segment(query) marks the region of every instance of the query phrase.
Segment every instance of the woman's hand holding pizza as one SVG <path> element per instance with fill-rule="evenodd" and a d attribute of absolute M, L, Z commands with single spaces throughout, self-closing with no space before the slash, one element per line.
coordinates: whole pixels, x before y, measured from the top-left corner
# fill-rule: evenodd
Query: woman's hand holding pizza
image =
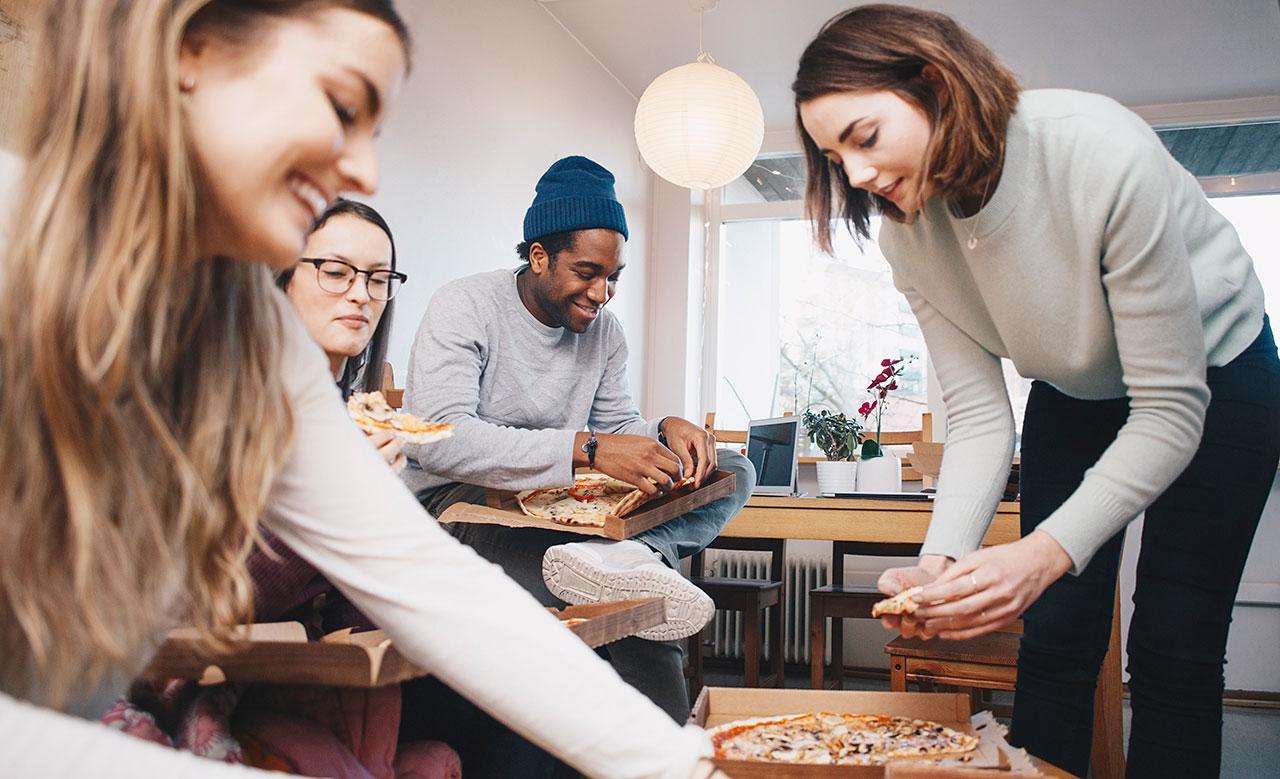
<path fill-rule="evenodd" d="M 664 419 L 658 428 L 666 440 L 667 446 L 681 460 L 685 476 L 693 475 L 695 488 L 701 487 L 704 476 L 716 469 L 716 440 L 712 433 L 680 417 L 671 416 Z"/>
<path fill-rule="evenodd" d="M 1036 531 L 1018 541 L 975 551 L 950 566 L 920 594 L 921 606 L 913 617 L 921 624 L 923 637 L 935 635 L 947 639 L 966 639 L 992 632 L 1018 618 L 1049 586 L 1071 568 L 1072 560 L 1054 538 L 1043 531 Z"/>
<path fill-rule="evenodd" d="M 887 569 L 880 577 L 877 585 L 879 590 L 887 596 L 893 596 L 914 587 L 929 585 L 951 564 L 950 559 L 940 555 L 927 555 L 922 557 L 919 564 L 914 566 Z M 922 633 L 922 625 L 918 622 L 916 614 L 905 613 L 901 614 L 886 614 L 880 617 L 880 621 L 886 629 L 899 632 L 907 638 L 918 636 L 928 639 L 933 636 Z"/>
<path fill-rule="evenodd" d="M 926 585 L 916 598 L 920 605 L 914 613 L 880 617 L 885 628 L 900 631 L 905 637 L 967 639 L 993 632 L 1015 620 L 1055 581 L 1070 569 L 1072 561 L 1057 541 L 1046 533 L 1037 531 L 1017 541 L 976 551 L 953 563 L 943 556 L 924 556 L 919 566 L 889 569 L 880 577 L 879 588 L 889 596 L 912 586 Z"/>
<path fill-rule="evenodd" d="M 649 496 L 670 490 L 676 481 L 681 478 L 681 462 L 679 458 L 656 440 L 645 436 L 627 435 L 598 435 L 595 468 L 608 475 L 634 485 Z M 578 463 L 575 456 L 575 465 L 585 465 L 585 462 Z"/>
<path fill-rule="evenodd" d="M 399 473 L 403 471 L 407 464 L 406 457 L 403 451 L 403 444 L 392 429 L 380 429 L 373 432 L 368 433 L 369 440 L 394 472 Z"/>

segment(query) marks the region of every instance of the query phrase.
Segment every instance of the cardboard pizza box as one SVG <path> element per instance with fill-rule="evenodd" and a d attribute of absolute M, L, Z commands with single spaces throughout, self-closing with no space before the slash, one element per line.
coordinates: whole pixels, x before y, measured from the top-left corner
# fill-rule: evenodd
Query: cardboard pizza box
<path fill-rule="evenodd" d="M 373 688 L 428 675 L 429 671 L 411 663 L 397 651 L 389 637 L 381 630 L 354 632 L 348 629 L 326 635 L 318 641 L 310 641 L 301 622 L 260 623 L 242 627 L 239 634 L 241 641 L 226 653 L 210 655 L 201 648 L 195 629 L 180 628 L 171 632 L 142 676 L 149 678 L 188 678 L 211 684 L 226 681 Z M 547 609 L 560 619 L 581 618 L 587 620 L 567 628 L 594 649 L 658 624 L 666 618 L 662 599 L 650 598 Z"/>
<path fill-rule="evenodd" d="M 967 733 L 976 734 L 971 722 L 971 698 L 965 693 L 917 693 L 704 687 L 693 707 L 689 722 L 705 728 L 750 718 L 821 711 L 825 712 L 913 717 L 930 720 Z M 985 767 L 928 767 L 926 775 L 918 772 L 923 766 L 906 762 L 880 766 L 790 765 L 717 759 L 715 763 L 730 777 L 748 779 L 809 779 L 813 777 L 850 777 L 879 779 L 924 776 L 951 779 L 1010 776 L 1009 765 L 997 752 L 995 757 L 984 762 Z"/>
<path fill-rule="evenodd" d="M 142 676 L 153 678 L 187 678 L 209 683 L 224 681 L 265 682 L 284 684 L 317 684 L 350 687 L 378 687 L 426 675 L 427 671 L 410 663 L 392 645 L 390 638 L 381 630 L 353 633 L 347 629 L 324 637 L 318 641 L 308 641 L 305 629 L 300 622 L 253 624 L 240 629 L 240 642 L 226 653 L 209 654 L 201 648 L 195 629 L 182 628 L 172 631 Z"/>
<path fill-rule="evenodd" d="M 595 536 L 618 540 L 629 538 L 732 493 L 736 485 L 735 474 L 719 470 L 705 477 L 702 486 L 695 490 L 667 495 L 646 503 L 624 517 L 607 516 L 603 527 L 588 527 L 563 524 L 526 515 L 520 509 L 515 499 L 516 492 L 492 490 L 487 491 L 487 505 L 456 503 L 436 517 L 440 523 L 464 522 L 547 529 L 587 536 Z"/>
<path fill-rule="evenodd" d="M 664 600 L 659 598 L 648 598 L 571 606 L 551 611 L 560 619 L 582 618 L 587 620 L 569 627 L 582 641 L 592 648 L 597 648 L 633 635 L 646 628 L 653 627 L 666 619 Z"/>

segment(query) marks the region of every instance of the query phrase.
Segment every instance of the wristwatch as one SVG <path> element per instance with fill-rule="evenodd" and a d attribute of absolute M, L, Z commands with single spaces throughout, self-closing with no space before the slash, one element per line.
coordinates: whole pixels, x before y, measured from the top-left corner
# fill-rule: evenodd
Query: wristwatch
<path fill-rule="evenodd" d="M 593 431 L 589 431 L 589 439 L 581 446 L 581 451 L 587 455 L 588 461 L 588 467 L 594 468 L 597 449 L 598 447 L 598 440 Z"/>

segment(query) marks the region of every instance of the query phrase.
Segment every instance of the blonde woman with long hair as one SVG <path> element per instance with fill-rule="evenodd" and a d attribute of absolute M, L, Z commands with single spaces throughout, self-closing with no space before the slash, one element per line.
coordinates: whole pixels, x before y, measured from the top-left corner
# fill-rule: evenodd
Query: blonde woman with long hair
<path fill-rule="evenodd" d="M 264 523 L 390 633 L 404 653 L 512 728 L 591 776 L 689 776 L 709 747 L 704 733 L 678 728 L 500 572 L 440 531 L 346 418 L 324 357 L 272 282 L 267 267 L 292 267 L 313 220 L 340 191 L 372 192 L 377 184 L 373 137 L 408 68 L 408 34 L 387 0 L 57 0 L 49 5 L 29 127 L 26 170 L 3 272 L 0 320 L 0 637 L 0 762 L 16 775 L 217 774 L 233 770 L 166 751 L 69 717 L 96 715 L 143 666 L 169 626 L 194 623 L 212 642 L 251 615 L 245 561 Z"/>

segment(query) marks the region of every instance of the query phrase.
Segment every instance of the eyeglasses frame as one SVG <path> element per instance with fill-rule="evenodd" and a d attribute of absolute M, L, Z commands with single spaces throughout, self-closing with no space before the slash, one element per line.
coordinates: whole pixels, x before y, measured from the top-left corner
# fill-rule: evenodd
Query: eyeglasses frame
<path fill-rule="evenodd" d="M 346 294 L 355 283 L 358 276 L 362 274 L 365 278 L 366 292 L 370 298 L 382 302 L 390 302 L 398 292 L 398 288 L 385 300 L 375 297 L 370 290 L 369 283 L 373 273 L 388 273 L 402 285 L 407 282 L 408 276 L 402 272 L 386 268 L 380 268 L 371 270 L 361 269 L 346 261 L 334 258 L 315 258 L 301 257 L 297 262 L 309 264 L 315 267 L 317 271 L 317 284 L 320 285 L 319 274 L 321 265 L 325 263 L 339 263 L 351 269 L 353 273 L 347 286 L 340 292 L 330 292 L 321 286 L 321 290 L 336 295 Z"/>

